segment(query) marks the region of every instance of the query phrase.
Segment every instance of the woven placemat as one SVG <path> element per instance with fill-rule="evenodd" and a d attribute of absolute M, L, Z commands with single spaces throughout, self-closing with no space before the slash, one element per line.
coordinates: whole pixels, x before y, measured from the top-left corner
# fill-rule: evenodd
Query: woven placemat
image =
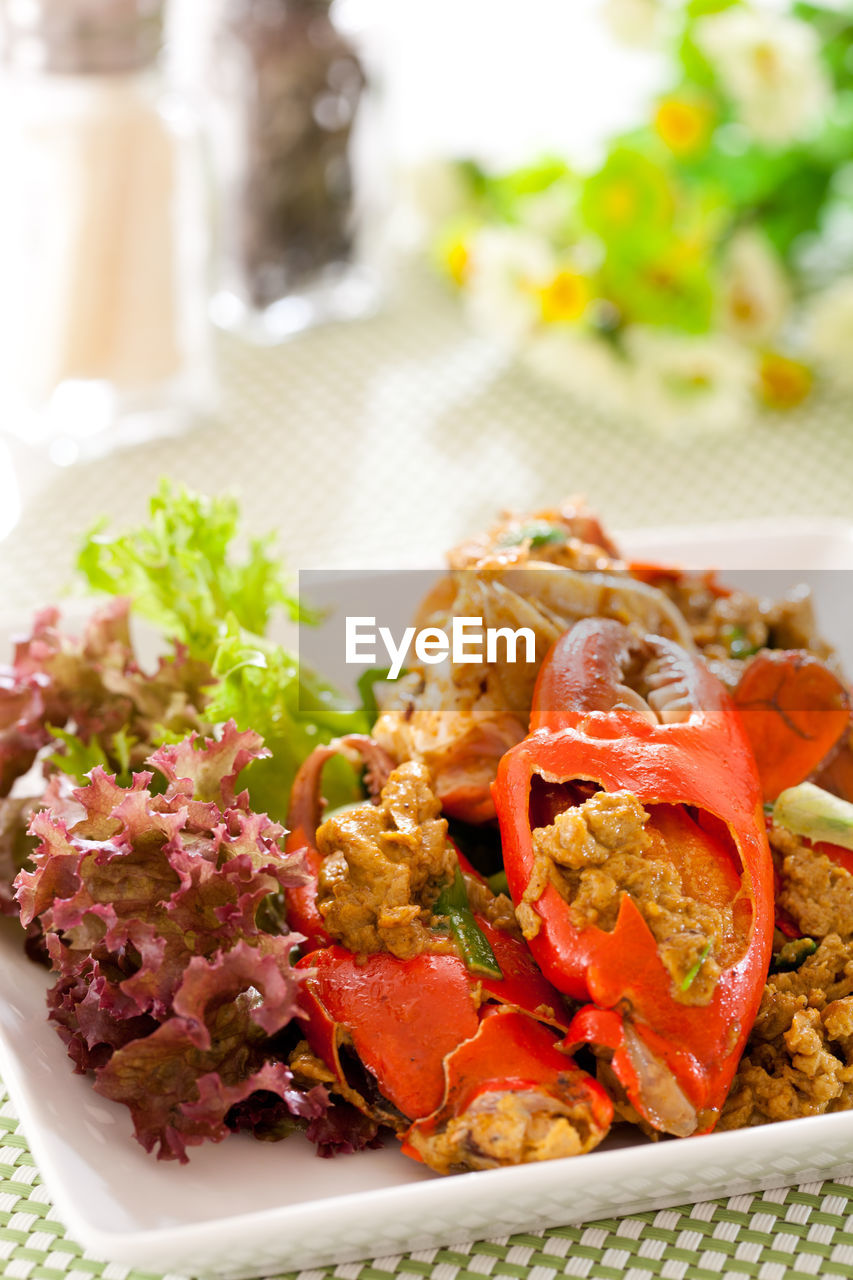
<path fill-rule="evenodd" d="M 763 415 L 749 431 L 657 436 L 626 423 L 606 422 L 539 384 L 466 328 L 453 304 L 433 281 L 418 276 L 406 281 L 381 315 L 360 324 L 315 331 L 278 350 L 260 350 L 230 340 L 219 343 L 220 418 L 183 437 L 62 471 L 42 466 L 24 451 L 18 461 L 24 507 L 16 527 L 0 546 L 1 611 L 24 614 L 54 598 L 69 578 L 75 543 L 100 513 L 120 524 L 143 519 L 148 497 L 164 474 L 206 492 L 237 491 L 253 532 L 277 528 L 292 568 L 436 560 L 440 550 L 493 517 L 497 508 L 552 503 L 571 491 L 585 491 L 613 527 L 784 515 L 853 517 L 853 414 L 848 403 L 824 395 L 790 416 Z M 820 1275 L 853 1277 L 853 1183 L 843 1179 L 567 1228 L 301 1273 L 300 1280 L 377 1280 L 405 1276 L 457 1280 L 486 1275 L 541 1280 L 560 1274 L 596 1279 L 649 1277 L 783 1280 Z M 0 1116 L 0 1275 L 35 1280 L 101 1276 L 106 1280 L 142 1280 L 148 1274 L 97 1261 L 68 1238 L 42 1185 L 11 1105 L 4 1098 Z"/>
<path fill-rule="evenodd" d="M 753 516 L 853 516 L 853 415 L 849 401 L 820 392 L 797 412 L 759 414 L 750 429 L 731 430 L 725 421 L 712 428 L 660 435 L 631 423 L 600 418 L 516 366 L 508 356 L 468 329 L 453 299 L 433 279 L 414 275 L 401 284 L 382 312 L 370 320 L 312 331 L 277 349 L 253 348 L 229 338 L 217 345 L 221 388 L 218 417 L 184 436 L 65 469 L 45 467 L 22 450 L 24 509 L 16 528 L 0 547 L 0 609 L 33 608 L 46 602 L 69 578 L 74 547 L 99 514 L 120 525 L 144 519 L 147 499 L 163 474 L 199 490 L 237 492 L 252 531 L 277 530 L 292 569 L 435 563 L 449 545 L 492 521 L 501 507 L 534 508 L 582 491 L 611 528 L 721 521 Z"/>
<path fill-rule="evenodd" d="M 508 1277 L 512 1280 L 551 1280 L 556 1274 L 600 1280 L 711 1280 L 722 1273 L 730 1280 L 804 1280 L 818 1276 L 853 1277 L 853 1178 L 779 1189 L 581 1225 L 486 1240 L 467 1246 L 426 1250 L 332 1267 L 277 1274 L 280 1280 L 471 1280 L 485 1276 Z M 0 1275 L 21 1280 L 161 1280 L 150 1273 L 98 1260 L 68 1237 L 37 1171 L 13 1107 L 5 1091 L 0 1094 Z M 162 1280 L 187 1280 L 171 1274 Z"/>

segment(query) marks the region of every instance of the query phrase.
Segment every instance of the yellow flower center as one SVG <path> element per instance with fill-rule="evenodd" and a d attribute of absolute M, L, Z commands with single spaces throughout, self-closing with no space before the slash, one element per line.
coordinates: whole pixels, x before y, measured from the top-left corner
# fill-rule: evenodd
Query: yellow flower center
<path fill-rule="evenodd" d="M 445 247 L 443 256 L 445 269 L 452 280 L 456 285 L 461 287 L 464 283 L 467 276 L 470 263 L 470 254 L 466 242 L 460 238 L 454 238 Z"/>
<path fill-rule="evenodd" d="M 660 102 L 655 115 L 654 128 L 662 140 L 677 156 L 689 156 L 701 151 L 707 143 L 711 129 L 711 113 L 707 106 L 671 96 Z"/>
<path fill-rule="evenodd" d="M 762 401 L 770 408 L 781 410 L 794 408 L 805 400 L 811 391 L 813 383 L 813 375 L 808 366 L 801 362 L 782 355 L 777 352 L 769 351 L 762 355 L 759 370 L 759 394 Z"/>
<path fill-rule="evenodd" d="M 742 325 L 750 325 L 761 319 L 762 315 L 760 303 L 744 284 L 738 284 L 732 290 L 729 302 L 729 307 L 732 319 Z"/>
<path fill-rule="evenodd" d="M 584 312 L 590 300 L 590 288 L 587 278 L 569 270 L 565 269 L 558 272 L 551 281 L 539 290 L 539 296 L 542 321 L 547 324 L 572 322 L 578 320 Z"/>
<path fill-rule="evenodd" d="M 755 45 L 753 52 L 754 65 L 759 77 L 765 81 L 768 86 L 773 86 L 780 78 L 781 64 L 778 52 L 771 43 L 760 43 Z"/>

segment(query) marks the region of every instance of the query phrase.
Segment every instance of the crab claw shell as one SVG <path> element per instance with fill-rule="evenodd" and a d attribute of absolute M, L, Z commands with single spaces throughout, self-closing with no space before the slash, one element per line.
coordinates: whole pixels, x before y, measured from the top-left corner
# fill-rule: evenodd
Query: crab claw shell
<path fill-rule="evenodd" d="M 421 688 L 413 692 L 410 687 L 387 699 L 372 734 L 397 759 L 418 759 L 429 766 L 441 804 L 448 815 L 477 824 L 495 819 L 490 789 L 501 756 L 525 736 L 537 673 L 549 649 L 561 634 L 583 619 L 600 616 L 635 625 L 638 631 L 673 639 L 692 652 L 694 646 L 689 628 L 681 613 L 663 592 L 623 574 L 578 571 L 541 561 L 529 561 L 522 567 L 457 570 L 430 594 L 430 625 L 447 626 L 452 617 L 481 617 L 485 628 L 531 629 L 535 642 L 535 661 L 496 661 L 480 665 L 444 663 L 421 672 Z"/>
<path fill-rule="evenodd" d="M 840 679 L 820 660 L 804 650 L 763 650 L 749 661 L 733 695 L 757 763 L 765 801 L 773 801 L 782 791 L 803 781 L 810 776 L 845 735 L 850 717 L 850 696 Z"/>
<path fill-rule="evenodd" d="M 664 1060 L 653 1052 L 637 1032 L 619 1012 L 590 1005 L 578 1010 L 565 1041 L 567 1051 L 589 1042 L 612 1053 L 608 1073 L 613 1079 L 615 1092 L 623 1092 L 628 1104 L 652 1131 L 660 1131 L 681 1137 L 712 1128 L 718 1112 L 706 1111 L 699 1115 Z"/>
<path fill-rule="evenodd" d="M 599 1144 L 608 1131 L 613 1117 L 613 1104 L 601 1086 L 557 1048 L 558 1038 L 553 1031 L 514 1009 L 497 1007 L 484 1013 L 476 1036 L 460 1045 L 445 1061 L 446 1085 L 441 1105 L 430 1116 L 416 1121 L 403 1136 L 403 1152 L 442 1174 L 463 1169 L 485 1169 L 581 1154 Z"/>
<path fill-rule="evenodd" d="M 423 954 L 403 962 L 385 952 L 359 958 L 340 946 L 331 946 L 303 958 L 296 967 L 308 971 L 300 998 L 302 1029 L 312 1049 L 335 1075 L 343 1093 L 368 1113 L 376 1114 L 376 1099 L 355 1099 L 340 1052 L 346 1043 L 377 1083 L 388 1112 L 382 1119 L 393 1126 L 428 1114 L 440 1105 L 444 1091 L 444 1060 L 458 1044 L 477 1034 L 478 1016 L 467 972 L 456 956 Z"/>
<path fill-rule="evenodd" d="M 534 693 L 530 721 L 531 733 L 544 728 L 552 732 L 577 723 L 593 712 L 606 714 L 620 708 L 632 710 L 653 725 L 684 723 L 700 707 L 703 717 L 722 717 L 725 696 L 719 682 L 682 647 L 657 635 L 641 636 L 612 619 L 585 619 L 561 636 L 541 667 Z M 641 663 L 649 688 L 646 699 L 627 685 L 628 671 Z"/>
<path fill-rule="evenodd" d="M 480 1000 L 495 1001 L 499 1007 L 532 1023 L 549 1022 L 551 1039 L 566 1031 L 571 1018 L 558 991 L 541 975 L 524 943 L 476 915 L 477 923 L 489 942 L 501 970 L 500 978 L 470 974 L 458 954 L 421 954 L 402 960 L 382 951 L 361 957 L 336 944 L 316 951 L 297 962 L 305 977 L 300 996 L 300 1023 L 311 1048 L 336 1078 L 335 1090 L 371 1117 L 398 1130 L 438 1109 L 445 1092 L 445 1061 L 459 1045 L 477 1035 L 481 1014 Z"/>
<path fill-rule="evenodd" d="M 366 767 L 368 788 L 372 795 L 378 794 L 394 766 L 394 762 L 385 750 L 368 735 L 350 734 L 315 748 L 305 760 L 298 771 L 292 786 L 288 814 L 288 825 L 291 831 L 300 828 L 312 837 L 322 819 L 324 804 L 321 792 L 323 766 L 336 754 L 343 754 L 350 758 L 360 758 Z"/>
<path fill-rule="evenodd" d="M 846 731 L 835 748 L 822 763 L 814 778 L 816 784 L 853 803 L 853 714 L 851 714 Z"/>

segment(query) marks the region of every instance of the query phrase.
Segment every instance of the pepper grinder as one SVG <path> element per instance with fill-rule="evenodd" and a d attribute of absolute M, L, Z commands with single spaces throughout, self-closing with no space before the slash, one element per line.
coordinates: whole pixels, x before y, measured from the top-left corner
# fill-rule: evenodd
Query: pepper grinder
<path fill-rule="evenodd" d="M 356 317 L 371 312 L 377 300 L 376 271 L 366 244 L 369 231 L 370 129 L 364 126 L 367 80 L 362 61 L 350 39 L 337 28 L 329 0 L 222 0 L 212 41 L 211 108 L 211 156 L 214 168 L 216 238 L 212 318 L 219 326 L 260 342 L 275 342 L 319 322 Z"/>

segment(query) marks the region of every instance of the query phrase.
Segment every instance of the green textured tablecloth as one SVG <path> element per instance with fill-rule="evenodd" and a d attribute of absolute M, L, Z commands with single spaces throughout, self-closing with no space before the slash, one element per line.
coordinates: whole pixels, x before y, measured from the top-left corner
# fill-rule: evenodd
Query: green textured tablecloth
<path fill-rule="evenodd" d="M 278 528 L 292 568 L 435 561 L 443 548 L 492 517 L 500 506 L 522 507 L 556 501 L 570 492 L 584 492 L 613 528 L 761 516 L 853 516 L 853 415 L 847 402 L 823 396 L 787 417 L 764 416 L 748 431 L 658 436 L 624 423 L 606 423 L 538 384 L 466 328 L 434 282 L 412 279 L 398 290 L 381 315 L 366 322 L 313 332 L 280 349 L 252 349 L 228 339 L 217 346 L 221 385 L 219 420 L 182 437 L 65 470 L 40 469 L 30 457 L 18 461 L 23 507 L 17 526 L 0 546 L 2 613 L 23 613 L 54 598 L 67 581 L 78 536 L 102 513 L 122 523 L 142 519 L 148 498 L 163 473 L 210 493 L 229 489 L 241 496 L 251 530 Z M 753 1277 L 774 1280 L 820 1275 L 853 1277 L 853 1179 L 780 1190 L 526 1235 L 301 1273 L 302 1279 L 383 1280 L 390 1275 L 460 1280 L 487 1275 L 546 1280 L 555 1274 L 591 1277 Z M 94 1260 L 66 1236 L 41 1183 L 10 1103 L 0 1105 L 0 1275 L 38 1280 L 97 1276 L 118 1280 L 145 1274 Z"/>

